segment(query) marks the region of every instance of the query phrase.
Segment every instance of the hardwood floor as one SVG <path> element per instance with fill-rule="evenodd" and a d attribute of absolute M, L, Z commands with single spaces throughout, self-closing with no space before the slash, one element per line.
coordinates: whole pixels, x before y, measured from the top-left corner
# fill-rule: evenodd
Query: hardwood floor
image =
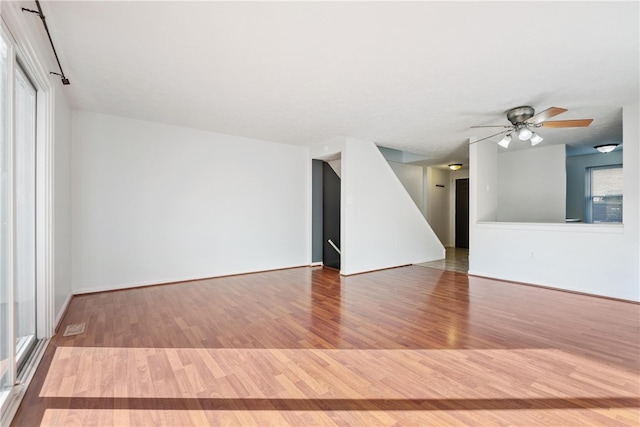
<path fill-rule="evenodd" d="M 478 425 L 559 426 L 590 425 L 639 426 L 640 305 L 485 279 L 450 271 L 412 266 L 347 277 L 325 268 L 302 268 L 79 296 L 73 298 L 60 330 L 71 324 L 88 322 L 84 335 L 54 337 L 12 425 L 19 426 L 54 425 L 160 425 L 173 426 L 204 425 L 341 425 Z"/>

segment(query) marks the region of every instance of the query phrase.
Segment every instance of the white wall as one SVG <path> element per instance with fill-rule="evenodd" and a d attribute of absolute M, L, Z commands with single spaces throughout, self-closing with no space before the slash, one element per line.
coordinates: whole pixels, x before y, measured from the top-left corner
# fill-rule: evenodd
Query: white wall
<path fill-rule="evenodd" d="M 72 295 L 71 254 L 71 111 L 68 105 L 61 86 L 57 86 L 55 93 L 55 125 L 54 148 L 54 277 L 54 311 L 57 324 L 61 318 Z"/>
<path fill-rule="evenodd" d="M 424 212 L 423 191 L 423 167 L 419 166 L 389 161 L 389 165 L 400 181 L 414 202 L 421 212 Z"/>
<path fill-rule="evenodd" d="M 310 259 L 310 165 L 307 148 L 81 111 L 72 111 L 73 135 L 73 217 L 73 290 L 78 293 L 306 265 Z"/>
<path fill-rule="evenodd" d="M 470 223 L 477 221 L 496 221 L 498 217 L 498 147 L 496 143 L 488 140 L 470 144 Z M 470 242 L 472 239 L 472 227 L 470 227 Z"/>
<path fill-rule="evenodd" d="M 526 150 L 501 152 L 498 156 L 498 206 L 497 221 L 505 222 L 565 223 L 566 206 L 566 152 L 564 144 L 552 146 L 538 146 Z"/>
<path fill-rule="evenodd" d="M 346 153 L 343 157 L 344 194 L 346 205 L 343 218 L 344 247 L 347 255 L 344 259 L 342 267 L 344 274 L 353 274 L 372 270 L 428 261 L 444 258 L 444 248 L 422 214 L 391 169 L 388 163 L 374 144 L 370 142 L 347 138 Z"/>
<path fill-rule="evenodd" d="M 638 105 L 623 108 L 624 213 L 624 225 L 564 224 L 528 224 L 475 221 L 479 218 L 484 220 L 488 215 L 481 216 L 479 211 L 486 206 L 483 199 L 487 196 L 481 185 L 471 185 L 470 262 L 470 274 L 527 283 L 636 301 L 640 301 L 640 197 L 639 110 Z M 491 160 L 482 157 L 479 152 L 484 145 L 480 143 L 471 146 L 471 182 L 482 181 L 490 171 Z"/>
<path fill-rule="evenodd" d="M 374 143 L 350 138 L 341 138 L 311 149 L 311 158 L 321 159 L 330 158 L 341 152 L 342 159 L 341 216 L 341 274 L 347 275 L 410 264 L 430 261 L 444 258 L 444 248 L 418 208 L 381 153 Z"/>
<path fill-rule="evenodd" d="M 425 168 L 426 180 L 425 184 L 426 188 L 425 191 L 427 199 L 427 213 L 426 217 L 429 224 L 443 245 L 448 247 L 452 246 L 451 233 L 451 225 L 450 221 L 451 215 L 451 182 L 449 172 L 432 167 Z"/>

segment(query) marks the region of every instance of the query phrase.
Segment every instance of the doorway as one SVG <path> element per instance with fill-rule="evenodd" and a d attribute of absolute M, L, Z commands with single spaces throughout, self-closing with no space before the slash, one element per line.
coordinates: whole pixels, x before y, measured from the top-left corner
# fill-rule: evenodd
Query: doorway
<path fill-rule="evenodd" d="M 341 231 L 341 193 L 340 160 L 339 154 L 329 159 L 317 160 L 312 160 L 312 263 L 320 263 L 324 266 L 339 270 L 341 266 L 341 241 L 340 237 Z"/>
<path fill-rule="evenodd" d="M 341 265 L 340 240 L 340 215 L 341 193 L 341 180 L 329 163 L 323 161 L 323 263 L 325 266 L 340 270 Z"/>
<path fill-rule="evenodd" d="M 455 248 L 469 248 L 469 181 L 468 177 L 463 179 L 457 179 L 455 189 Z"/>
<path fill-rule="evenodd" d="M 48 110 L 44 101 L 38 101 L 41 93 L 32 79 L 32 69 L 25 66 L 16 51 L 15 43 L 0 24 L 0 174 L 2 178 L 0 182 L 0 419 L 4 420 L 15 397 L 16 386 L 28 370 L 34 366 L 34 360 L 31 356 L 41 342 L 43 319 L 44 308 L 37 305 L 45 302 L 41 288 L 43 281 L 38 281 L 37 268 L 39 259 L 45 260 L 44 253 L 38 245 L 44 246 L 45 222 L 39 222 L 43 217 L 46 206 L 43 198 L 47 179 L 44 156 L 41 155 L 45 142 L 38 143 L 37 125 L 43 123 Z"/>

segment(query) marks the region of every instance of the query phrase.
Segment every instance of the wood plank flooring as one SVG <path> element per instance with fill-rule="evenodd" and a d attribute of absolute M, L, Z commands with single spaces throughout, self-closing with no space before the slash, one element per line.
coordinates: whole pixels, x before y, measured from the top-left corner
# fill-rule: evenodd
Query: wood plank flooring
<path fill-rule="evenodd" d="M 640 305 L 468 276 L 462 273 L 411 266 L 347 277 L 323 268 L 301 268 L 87 295 L 74 296 L 60 329 L 69 324 L 88 322 L 85 334 L 53 338 L 12 426 L 58 425 L 171 426 L 233 425 L 318 426 L 475 425 L 562 426 L 585 425 L 640 426 Z"/>

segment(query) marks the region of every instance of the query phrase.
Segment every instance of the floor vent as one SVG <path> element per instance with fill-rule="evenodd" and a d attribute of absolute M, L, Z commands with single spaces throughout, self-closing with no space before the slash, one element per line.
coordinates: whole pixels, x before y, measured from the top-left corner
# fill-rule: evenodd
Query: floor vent
<path fill-rule="evenodd" d="M 85 332 L 86 323 L 84 321 L 83 323 L 73 324 L 68 325 L 65 330 L 63 336 L 70 336 L 77 335 L 81 334 Z"/>

